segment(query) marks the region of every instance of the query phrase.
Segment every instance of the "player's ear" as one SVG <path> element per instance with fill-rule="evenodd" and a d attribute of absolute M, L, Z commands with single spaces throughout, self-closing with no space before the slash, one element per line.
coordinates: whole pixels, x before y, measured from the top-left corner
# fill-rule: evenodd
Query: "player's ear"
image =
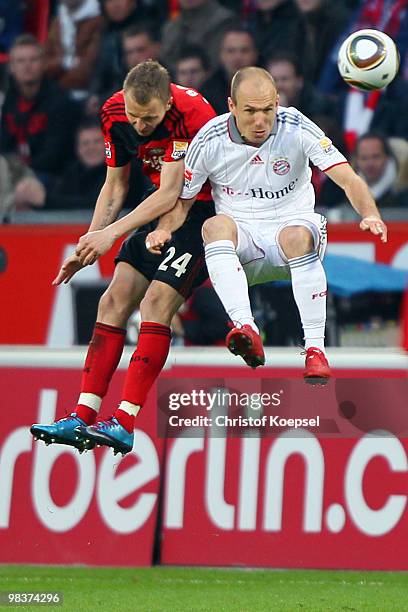
<path fill-rule="evenodd" d="M 227 103 L 228 101 L 228 107 L 230 112 L 233 112 L 235 108 L 235 106 L 231 97 L 228 97 Z"/>
<path fill-rule="evenodd" d="M 168 101 L 167 103 L 166 110 L 166 111 L 170 110 L 171 107 L 173 103 L 173 96 L 171 96 Z"/>

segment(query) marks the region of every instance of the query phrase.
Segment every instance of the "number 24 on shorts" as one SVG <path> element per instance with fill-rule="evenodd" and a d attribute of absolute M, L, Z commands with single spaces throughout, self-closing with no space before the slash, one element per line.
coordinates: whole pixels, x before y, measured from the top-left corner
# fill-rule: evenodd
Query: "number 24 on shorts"
<path fill-rule="evenodd" d="M 176 269 L 175 276 L 179 277 L 186 272 L 187 266 L 192 257 L 191 253 L 186 252 L 171 263 L 170 267 Z M 161 263 L 157 269 L 165 271 L 169 268 L 168 263 L 174 257 L 176 250 L 174 246 L 170 246 L 168 250 L 165 259 Z"/>

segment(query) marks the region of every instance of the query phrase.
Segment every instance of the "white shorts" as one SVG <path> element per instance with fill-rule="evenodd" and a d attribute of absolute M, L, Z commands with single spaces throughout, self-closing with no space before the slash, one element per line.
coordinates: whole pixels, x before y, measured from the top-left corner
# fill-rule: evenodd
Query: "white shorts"
<path fill-rule="evenodd" d="M 278 221 L 238 221 L 234 219 L 237 229 L 238 235 L 237 254 L 245 271 L 249 286 L 274 280 L 290 280 L 290 269 L 286 258 L 278 242 L 280 231 L 284 228 L 290 226 L 304 226 L 310 229 L 313 236 L 315 248 L 321 260 L 323 259 L 327 243 L 327 231 L 326 227 L 327 221 L 324 216 L 314 212 L 298 213 L 294 216 L 282 218 Z"/>

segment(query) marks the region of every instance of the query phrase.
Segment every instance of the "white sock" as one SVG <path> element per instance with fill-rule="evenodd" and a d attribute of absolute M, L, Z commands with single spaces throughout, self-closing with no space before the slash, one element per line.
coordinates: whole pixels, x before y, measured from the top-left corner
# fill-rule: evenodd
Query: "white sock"
<path fill-rule="evenodd" d="M 245 273 L 237 255 L 233 242 L 229 240 L 218 240 L 205 246 L 205 255 L 207 268 L 212 284 L 222 303 L 226 311 L 234 325 L 249 325 L 258 333 L 260 333 L 256 325 L 252 314 L 248 292 L 248 285 Z"/>
<path fill-rule="evenodd" d="M 98 413 L 102 402 L 102 398 L 92 393 L 80 393 L 78 401 L 78 405 L 83 405 L 88 407 Z"/>
<path fill-rule="evenodd" d="M 313 252 L 303 256 L 294 258 L 288 260 L 291 272 L 293 293 L 300 315 L 304 333 L 305 349 L 312 347 L 318 348 L 324 352 L 325 321 L 326 323 L 326 305 L 327 285 L 325 272 L 317 253 Z"/>
<path fill-rule="evenodd" d="M 132 416 L 136 417 L 141 408 L 141 406 L 134 404 L 124 400 L 122 400 L 118 408 L 119 409 L 123 411 Z"/>

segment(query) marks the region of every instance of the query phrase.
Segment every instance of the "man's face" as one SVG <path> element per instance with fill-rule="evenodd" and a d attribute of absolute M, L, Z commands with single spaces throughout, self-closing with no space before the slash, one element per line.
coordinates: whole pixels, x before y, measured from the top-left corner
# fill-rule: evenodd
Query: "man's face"
<path fill-rule="evenodd" d="M 277 61 L 275 62 L 271 62 L 267 67 L 268 72 L 271 74 L 275 81 L 277 89 L 282 98 L 287 102 L 287 105 L 291 105 L 294 103 L 299 92 L 303 86 L 303 78 L 296 75 L 295 69 L 291 62 L 287 61 Z"/>
<path fill-rule="evenodd" d="M 143 106 L 137 103 L 129 93 L 125 93 L 124 97 L 125 101 L 125 111 L 129 122 L 134 128 L 138 134 L 145 137 L 151 135 L 155 129 L 162 121 L 167 111 L 171 106 L 172 100 L 171 96 L 167 102 L 164 102 L 158 98 L 152 98 L 149 103 Z"/>
<path fill-rule="evenodd" d="M 81 162 L 88 168 L 92 168 L 104 163 L 105 150 L 104 147 L 104 139 L 101 130 L 97 127 L 89 127 L 91 128 L 82 129 L 78 135 L 77 148 L 77 154 Z"/>
<path fill-rule="evenodd" d="M 44 55 L 41 49 L 33 45 L 23 45 L 11 49 L 9 66 L 10 72 L 19 86 L 38 84 L 43 78 L 45 70 Z"/>
<path fill-rule="evenodd" d="M 120 22 L 126 19 L 130 15 L 133 10 L 135 6 L 135 0 L 104 0 L 104 7 L 106 14 L 110 21 L 115 22 Z"/>
<path fill-rule="evenodd" d="M 241 68 L 253 65 L 256 63 L 258 54 L 253 41 L 250 35 L 246 33 L 236 32 L 231 32 L 226 34 L 222 42 L 220 54 L 220 61 L 226 72 L 229 77 L 232 77 L 235 72 Z"/>
<path fill-rule="evenodd" d="M 359 143 L 356 153 L 356 160 L 358 168 L 369 185 L 378 181 L 382 176 L 388 160 L 388 157 L 384 150 L 382 142 L 375 138 L 368 138 Z"/>
<path fill-rule="evenodd" d="M 201 86 L 208 76 L 207 72 L 204 68 L 200 59 L 195 57 L 178 60 L 176 74 L 176 82 L 182 86 L 189 87 L 199 90 Z"/>
<path fill-rule="evenodd" d="M 234 115 L 239 132 L 245 141 L 256 146 L 260 146 L 269 136 L 273 128 L 279 100 L 276 90 L 273 86 L 273 84 L 265 79 L 246 79 L 241 84 L 237 92 L 237 97 L 236 104 L 229 98 L 228 102 L 230 111 Z"/>
<path fill-rule="evenodd" d="M 123 40 L 123 51 L 125 58 L 127 68 L 131 69 L 139 63 L 151 59 L 157 59 L 159 51 L 159 45 L 155 42 L 151 40 L 150 36 L 146 33 L 142 33 L 137 35 L 129 37 L 125 37 Z"/>

